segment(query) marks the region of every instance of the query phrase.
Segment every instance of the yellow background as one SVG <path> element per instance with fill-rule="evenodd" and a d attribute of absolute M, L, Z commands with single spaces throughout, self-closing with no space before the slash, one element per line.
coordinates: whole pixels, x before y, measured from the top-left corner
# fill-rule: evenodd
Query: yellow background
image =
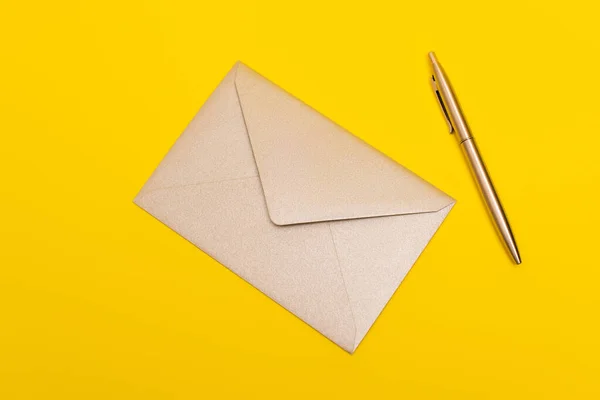
<path fill-rule="evenodd" d="M 596 399 L 600 397 L 598 225 L 599 163 L 599 6 L 590 1 L 425 1 L 389 2 L 141 0 L 127 1 L 36 1 L 0 0 L 0 399 L 374 398 L 427 399 Z M 206 98 L 238 58 L 456 198 L 456 206 L 354 355 L 349 355 L 131 203 L 134 196 Z M 511 220 L 524 261 L 518 268 L 510 262 L 489 220 L 454 138 L 448 134 L 430 88 L 426 53 L 434 49 L 453 81 Z"/>

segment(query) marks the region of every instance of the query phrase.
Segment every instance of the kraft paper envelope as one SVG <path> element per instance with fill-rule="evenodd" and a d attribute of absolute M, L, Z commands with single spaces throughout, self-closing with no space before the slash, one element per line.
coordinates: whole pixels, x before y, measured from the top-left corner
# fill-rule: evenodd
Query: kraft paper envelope
<path fill-rule="evenodd" d="M 216 89 L 168 153 L 135 199 L 135 203 L 350 353 L 354 351 L 454 204 L 454 200 L 241 63 L 237 63 Z"/>

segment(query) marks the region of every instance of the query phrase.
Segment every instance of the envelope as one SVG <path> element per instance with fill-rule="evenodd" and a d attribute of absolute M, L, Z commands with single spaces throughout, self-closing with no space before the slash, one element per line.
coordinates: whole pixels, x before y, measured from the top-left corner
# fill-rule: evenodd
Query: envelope
<path fill-rule="evenodd" d="M 136 204 L 348 352 L 355 350 L 454 204 L 453 199 L 243 64 L 237 63 L 218 86 L 161 162 L 135 199 Z"/>

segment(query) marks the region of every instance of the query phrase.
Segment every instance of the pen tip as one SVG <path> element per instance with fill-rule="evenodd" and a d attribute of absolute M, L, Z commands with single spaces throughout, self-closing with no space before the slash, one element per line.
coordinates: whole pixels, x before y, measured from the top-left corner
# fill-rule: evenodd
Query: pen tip
<path fill-rule="evenodd" d="M 517 265 L 520 265 L 522 261 L 521 256 L 511 232 L 509 230 L 509 235 L 508 237 L 504 237 L 507 248 L 512 258 Z"/>
<path fill-rule="evenodd" d="M 519 251 L 515 248 L 511 250 L 512 255 L 514 260 L 517 265 L 519 265 L 523 262 L 522 261 Z"/>

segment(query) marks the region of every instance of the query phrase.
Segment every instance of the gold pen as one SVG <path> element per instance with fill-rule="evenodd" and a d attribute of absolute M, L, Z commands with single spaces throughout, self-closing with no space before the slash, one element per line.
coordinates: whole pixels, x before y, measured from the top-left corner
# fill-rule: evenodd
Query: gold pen
<path fill-rule="evenodd" d="M 449 82 L 441 66 L 438 62 L 434 53 L 430 51 L 429 56 L 433 72 L 431 80 L 432 86 L 449 128 L 450 133 L 455 133 L 462 149 L 467 159 L 496 226 L 516 264 L 521 264 L 521 258 L 509 223 L 481 156 L 473 138 L 458 102 L 452 90 Z"/>

